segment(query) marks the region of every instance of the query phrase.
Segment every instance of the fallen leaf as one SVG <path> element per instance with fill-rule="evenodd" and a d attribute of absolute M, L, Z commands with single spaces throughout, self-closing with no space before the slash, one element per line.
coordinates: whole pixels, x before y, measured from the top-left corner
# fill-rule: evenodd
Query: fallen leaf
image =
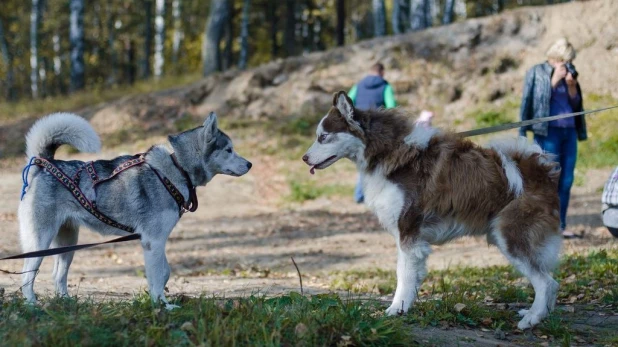
<path fill-rule="evenodd" d="M 462 303 L 458 303 L 454 305 L 454 309 L 458 312 L 461 312 L 466 306 L 466 305 Z"/>
<path fill-rule="evenodd" d="M 565 308 L 564 306 L 564 311 L 566 312 L 573 313 L 575 312 L 575 308 L 572 306 L 566 306 Z"/>
<path fill-rule="evenodd" d="M 482 320 L 481 323 L 482 324 L 486 326 L 488 326 L 492 324 L 493 320 L 490 318 L 486 318 Z"/>
<path fill-rule="evenodd" d="M 539 337 L 542 339 L 546 339 L 549 337 L 547 335 L 543 335 Z"/>
<path fill-rule="evenodd" d="M 575 282 L 577 278 L 575 274 L 573 274 L 571 275 L 564 280 L 565 283 L 573 283 Z"/>
<path fill-rule="evenodd" d="M 577 300 L 577 297 L 573 295 L 572 296 L 571 295 L 567 301 L 572 304 L 573 302 L 574 304 Z"/>

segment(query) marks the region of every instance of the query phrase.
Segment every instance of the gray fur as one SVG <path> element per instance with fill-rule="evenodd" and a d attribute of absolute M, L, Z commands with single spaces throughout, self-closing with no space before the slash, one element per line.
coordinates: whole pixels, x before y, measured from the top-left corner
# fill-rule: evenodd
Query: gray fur
<path fill-rule="evenodd" d="M 100 139 L 94 130 L 86 120 L 74 114 L 68 113 L 54 113 L 39 120 L 34 124 L 26 136 L 26 153 L 28 157 L 37 156 L 48 159 L 53 158 L 55 151 L 60 145 L 69 144 L 82 152 L 88 152 L 95 153 L 100 151 L 101 147 Z"/>
<path fill-rule="evenodd" d="M 167 178 L 179 189 L 185 200 L 190 199 L 186 179 L 173 163 L 168 150 L 163 146 L 153 146 L 146 155 L 146 163 L 123 172 L 111 180 L 97 185 L 95 194 L 90 177 L 83 171 L 79 184 L 81 191 L 91 200 L 95 200 L 99 210 L 114 220 L 134 228 L 140 234 L 150 294 L 153 301 L 161 301 L 170 308 L 163 291 L 170 274 L 170 269 L 165 256 L 165 242 L 179 219 L 178 205 L 154 173 L 153 168 Z M 48 173 L 38 167 L 31 167 L 30 187 L 19 207 L 20 235 L 23 252 L 47 249 L 52 244 L 56 246 L 69 246 L 77 243 L 78 226 L 83 225 L 104 235 L 126 235 L 126 233 L 101 222 L 81 207 L 70 192 Z M 241 176 L 249 171 L 252 164 L 234 152 L 231 139 L 217 128 L 216 115 L 211 114 L 203 126 L 168 137 L 181 167 L 188 172 L 194 186 L 204 186 L 217 174 Z M 29 134 L 36 134 L 34 144 L 28 149 L 36 156 L 49 154 L 49 148 L 56 148 L 62 144 L 81 146 L 77 149 L 91 148 L 83 144 L 95 144 L 91 132 L 85 131 L 79 136 L 57 136 L 57 134 L 67 134 L 80 127 L 84 130 L 83 124 L 74 117 L 52 115 L 43 119 L 35 124 Z M 58 294 L 67 295 L 67 275 L 73 256 L 72 252 L 56 256 L 53 276 Z M 94 161 L 94 166 L 100 178 L 108 177 L 117 166 L 129 158 L 125 156 L 109 160 Z M 50 161 L 71 177 L 85 164 L 80 161 L 62 161 L 47 157 Z M 34 272 L 28 272 L 23 275 L 23 294 L 29 302 L 36 302 L 36 297 L 33 290 Z M 39 268 L 42 258 L 25 259 L 24 272 Z M 62 128 L 71 130 L 62 132 Z"/>

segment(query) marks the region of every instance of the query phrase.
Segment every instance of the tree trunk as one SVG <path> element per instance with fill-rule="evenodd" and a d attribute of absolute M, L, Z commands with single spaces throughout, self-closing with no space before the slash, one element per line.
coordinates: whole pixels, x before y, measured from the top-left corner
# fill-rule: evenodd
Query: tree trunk
<path fill-rule="evenodd" d="M 110 73 L 107 79 L 107 84 L 112 85 L 117 82 L 118 72 L 117 73 L 118 65 L 118 61 L 115 46 L 115 18 L 112 7 L 113 5 L 112 0 L 109 0 L 107 6 L 108 19 L 107 20 L 108 41 L 108 45 L 110 61 L 110 67 L 111 65 Z"/>
<path fill-rule="evenodd" d="M 155 79 L 159 79 L 163 75 L 164 59 L 165 27 L 165 0 L 156 0 L 156 4 L 155 31 L 155 43 L 154 66 L 154 75 Z"/>
<path fill-rule="evenodd" d="M 233 4 L 234 1 L 230 1 L 229 6 L 228 13 L 229 13 L 227 22 L 225 28 L 224 32 L 225 42 L 224 49 L 222 57 L 222 71 L 226 71 L 232 67 L 233 55 L 233 42 L 235 37 L 234 28 L 234 22 L 235 10 Z"/>
<path fill-rule="evenodd" d="M 401 34 L 406 32 L 409 27 L 410 19 L 410 0 L 394 0 L 393 6 L 392 17 L 392 22 L 393 32 L 396 34 Z"/>
<path fill-rule="evenodd" d="M 384 36 L 386 33 L 386 14 L 384 0 L 372 0 L 373 15 L 374 25 L 374 36 L 377 37 Z"/>
<path fill-rule="evenodd" d="M 133 85 L 135 81 L 136 75 L 135 49 L 135 45 L 132 39 L 126 39 L 124 43 L 124 56 L 125 54 L 124 62 L 125 60 L 124 69 L 124 82 L 130 84 L 128 85 Z"/>
<path fill-rule="evenodd" d="M 505 6 L 504 0 L 494 0 L 494 11 L 495 13 L 499 13 L 503 11 L 504 9 L 504 4 Z"/>
<path fill-rule="evenodd" d="M 413 31 L 422 30 L 427 28 L 427 17 L 426 13 L 427 5 L 428 0 L 412 0 L 410 17 L 411 19 L 411 30 Z"/>
<path fill-rule="evenodd" d="M 41 20 L 42 0 L 32 0 L 32 6 L 30 18 L 30 62 L 31 72 L 30 76 L 31 82 L 31 92 L 33 98 L 39 98 L 39 87 L 38 70 L 39 66 L 38 45 L 38 32 Z"/>
<path fill-rule="evenodd" d="M 337 19 L 336 30 L 336 42 L 337 46 L 343 46 L 345 43 L 345 21 L 346 17 L 345 10 L 345 0 L 336 0 L 336 15 Z"/>
<path fill-rule="evenodd" d="M 430 28 L 433 24 L 433 9 L 436 5 L 436 0 L 424 0 L 425 24 L 425 28 Z"/>
<path fill-rule="evenodd" d="M 7 68 L 6 78 L 5 82 L 6 100 L 11 101 L 15 100 L 14 79 L 13 61 L 12 56 L 9 49 L 8 42 L 2 21 L 0 17 L 0 51 Z"/>
<path fill-rule="evenodd" d="M 442 20 L 442 24 L 447 24 L 452 23 L 454 15 L 455 0 L 445 0 L 444 6 L 444 10 Z"/>
<path fill-rule="evenodd" d="M 225 30 L 225 26 L 229 17 L 229 0 L 211 0 L 210 12 L 205 30 L 205 36 L 202 49 L 203 65 L 203 75 L 206 76 L 221 70 L 221 54 L 219 45 Z"/>
<path fill-rule="evenodd" d="M 172 51 L 172 61 L 175 66 L 178 62 L 178 59 L 181 42 L 184 36 L 182 25 L 181 12 L 181 0 L 173 0 L 172 5 L 172 11 L 174 34 L 173 32 Z"/>
<path fill-rule="evenodd" d="M 284 48 L 286 56 L 292 56 L 296 54 L 296 4 L 296 0 L 286 0 L 286 21 L 284 33 Z"/>
<path fill-rule="evenodd" d="M 239 69 L 245 70 L 247 66 L 248 58 L 249 42 L 248 44 L 249 29 L 249 24 L 250 0 L 244 0 L 243 6 L 241 23 L 240 44 Z"/>
<path fill-rule="evenodd" d="M 66 92 L 65 84 L 63 83 L 62 72 L 62 64 L 60 48 L 61 48 L 60 41 L 60 37 L 57 33 L 53 35 L 52 39 L 54 55 L 53 58 L 53 68 L 55 77 L 56 85 L 58 90 L 61 94 L 65 94 Z"/>
<path fill-rule="evenodd" d="M 152 52 L 152 43 L 153 39 L 152 32 L 152 0 L 146 0 L 143 2 L 145 14 L 145 19 L 143 31 L 144 39 L 144 55 L 142 61 L 142 78 L 146 79 L 150 77 L 151 67 L 150 60 Z"/>
<path fill-rule="evenodd" d="M 467 17 L 467 11 L 466 0 L 455 0 L 455 7 L 454 11 L 456 16 L 461 19 L 466 19 Z"/>
<path fill-rule="evenodd" d="M 84 88 L 85 84 L 84 46 L 84 28 L 83 23 L 84 5 L 83 0 L 70 0 L 70 41 L 71 51 L 70 55 L 71 59 L 70 72 L 70 91 L 75 92 Z"/>
<path fill-rule="evenodd" d="M 277 35 L 278 35 L 278 23 L 277 8 L 276 4 L 274 0 L 269 0 L 267 7 L 267 17 L 271 25 L 270 30 L 271 52 L 271 60 L 275 60 L 278 56 L 279 52 L 279 47 Z"/>

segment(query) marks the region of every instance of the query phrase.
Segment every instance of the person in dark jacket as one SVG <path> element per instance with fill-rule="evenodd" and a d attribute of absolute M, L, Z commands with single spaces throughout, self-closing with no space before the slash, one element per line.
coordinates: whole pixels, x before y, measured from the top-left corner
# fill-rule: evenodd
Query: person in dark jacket
<path fill-rule="evenodd" d="M 370 68 L 370 73 L 359 82 L 349 91 L 348 95 L 353 101 L 355 108 L 361 110 L 376 109 L 381 107 L 388 108 L 396 107 L 396 104 L 393 90 L 390 84 L 383 78 L 385 69 L 381 63 L 376 63 Z M 360 173 L 353 197 L 358 204 L 364 202 L 364 196 L 362 188 L 362 177 Z"/>
<path fill-rule="evenodd" d="M 576 55 L 575 49 L 566 39 L 562 38 L 555 42 L 547 52 L 547 61 L 531 68 L 526 74 L 520 113 L 522 121 L 532 119 L 583 111 L 583 100 L 581 90 L 576 78 L 570 70 L 575 70 L 571 63 Z M 587 140 L 587 135 L 585 119 L 583 115 L 554 121 L 534 124 L 520 129 L 521 136 L 525 136 L 527 131 L 532 131 L 534 135 L 534 140 L 547 152 L 554 154 L 561 167 L 561 174 L 559 182 L 560 212 L 561 228 L 565 238 L 579 237 L 566 229 L 566 219 L 577 156 L 577 141 Z"/>

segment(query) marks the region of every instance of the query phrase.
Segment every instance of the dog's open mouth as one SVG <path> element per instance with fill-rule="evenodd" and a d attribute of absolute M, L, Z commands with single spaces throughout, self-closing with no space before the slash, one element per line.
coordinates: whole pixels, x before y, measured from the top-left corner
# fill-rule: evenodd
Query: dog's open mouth
<path fill-rule="evenodd" d="M 330 165 L 332 160 L 336 159 L 336 155 L 334 155 L 317 164 L 311 166 L 310 170 L 310 174 L 315 174 L 315 169 L 322 169 Z"/>

